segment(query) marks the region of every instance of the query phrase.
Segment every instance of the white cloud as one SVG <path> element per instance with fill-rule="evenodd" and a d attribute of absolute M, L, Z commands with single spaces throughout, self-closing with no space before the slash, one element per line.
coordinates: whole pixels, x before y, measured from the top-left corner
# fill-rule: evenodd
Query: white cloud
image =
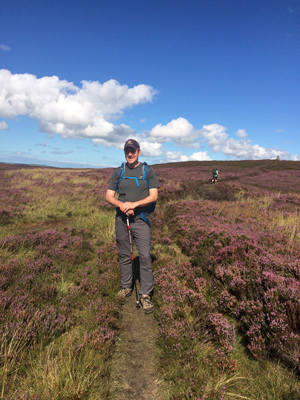
<path fill-rule="evenodd" d="M 204 125 L 200 132 L 206 140 L 206 144 L 211 147 L 214 152 L 220 152 L 233 158 L 242 159 L 275 159 L 278 155 L 282 159 L 292 159 L 292 156 L 287 152 L 282 150 L 270 148 L 263 148 L 257 144 L 253 145 L 249 139 L 247 139 L 247 134 L 245 130 L 241 129 L 237 131 L 236 135 L 242 139 L 237 140 L 230 138 L 226 132 L 226 128 L 217 124 L 210 125 Z"/>
<path fill-rule="evenodd" d="M 214 152 L 218 152 L 223 145 L 228 139 L 228 134 L 224 131 L 226 131 L 226 128 L 220 125 L 216 124 L 212 124 L 210 125 L 204 125 L 202 129 L 200 131 L 202 136 L 206 139 L 207 139 L 207 144 L 211 147 Z"/>
<path fill-rule="evenodd" d="M 199 145 L 196 141 L 198 137 L 199 133 L 194 128 L 192 124 L 184 118 L 180 117 L 178 119 L 174 119 L 166 125 L 159 124 L 154 127 L 149 134 L 149 139 L 154 140 L 161 143 L 170 142 L 174 142 L 177 146 L 186 147 L 199 147 Z"/>
<path fill-rule="evenodd" d="M 0 130 L 4 130 L 2 131 L 7 130 L 8 130 L 8 124 L 4 121 L 0 121 Z"/>
<path fill-rule="evenodd" d="M 145 157 L 157 157 L 163 155 L 162 146 L 160 143 L 153 143 L 145 141 L 141 141 L 140 144 L 141 149 L 142 151 L 141 155 Z"/>
<path fill-rule="evenodd" d="M 59 134 L 64 138 L 90 139 L 95 145 L 100 145 L 122 149 L 125 140 L 131 137 L 140 141 L 143 157 L 158 157 L 165 156 L 168 161 L 211 160 L 207 151 L 211 150 L 216 153 L 220 152 L 232 158 L 247 159 L 275 158 L 279 155 L 281 159 L 299 159 L 300 155 L 292 156 L 287 152 L 281 150 L 264 148 L 257 144 L 253 145 L 247 137 L 246 129 L 240 129 L 236 131 L 237 140 L 229 137 L 224 126 L 217 124 L 205 125 L 199 130 L 195 129 L 189 121 L 182 117 L 172 120 L 165 125 L 159 124 L 155 125 L 151 131 L 146 131 L 139 135 L 134 129 L 124 124 L 117 125 L 116 121 L 125 110 L 136 105 L 151 102 L 156 92 L 152 87 L 144 84 L 138 85 L 131 88 L 112 79 L 103 83 L 95 81 L 81 81 L 81 88 L 66 80 L 61 80 L 56 76 L 39 78 L 30 74 L 13 74 L 7 70 L 0 70 L 0 117 L 14 119 L 21 115 L 26 115 L 39 121 L 40 130 L 51 135 Z M 203 145 L 206 151 L 196 152 L 189 156 L 180 152 L 165 151 L 163 144 L 171 142 L 181 148 L 198 148 Z M 8 124 L 4 121 L 0 121 L 0 130 L 8 130 Z"/>
<path fill-rule="evenodd" d="M 291 160 L 296 161 L 300 161 L 300 154 L 298 155 L 293 155 L 291 156 Z"/>
<path fill-rule="evenodd" d="M 207 161 L 212 160 L 207 154 L 206 150 L 205 152 L 201 152 L 193 153 L 190 157 L 189 155 L 189 160 L 194 161 Z"/>
<path fill-rule="evenodd" d="M 0 48 L 1 50 L 6 51 L 7 51 L 7 52 L 11 50 L 9 46 L 2 44 L 1 43 Z"/>
<path fill-rule="evenodd" d="M 237 136 L 241 138 L 246 138 L 247 136 L 247 134 L 245 130 L 243 129 L 239 129 L 236 133 Z"/>
<path fill-rule="evenodd" d="M 167 151 L 165 155 L 166 155 L 167 162 L 175 162 L 194 161 L 208 161 L 212 159 L 207 155 L 207 152 L 200 152 L 194 153 L 190 156 L 183 155 L 181 151 Z"/>
<path fill-rule="evenodd" d="M 111 130 L 107 136 L 102 135 L 102 136 L 103 137 L 99 138 L 92 139 L 93 144 L 98 145 L 98 144 L 103 145 L 106 147 L 114 147 L 122 149 L 126 140 L 131 137 L 134 138 L 139 139 L 137 138 L 136 137 L 136 133 L 133 129 L 126 125 L 122 124 L 118 126 L 113 126 L 115 125 L 111 124 Z M 87 131 L 90 129 L 88 126 Z M 91 137 L 89 136 L 87 135 L 87 137 Z"/>
<path fill-rule="evenodd" d="M 165 155 L 167 160 L 167 162 L 173 162 L 186 161 L 187 156 L 184 156 L 181 151 L 167 151 Z"/>
<path fill-rule="evenodd" d="M 278 156 L 283 159 L 290 158 L 290 154 L 287 152 L 281 150 L 264 148 L 256 144 L 252 145 L 250 141 L 242 141 L 244 140 L 237 141 L 231 138 L 222 146 L 222 152 L 227 155 L 242 159 L 272 159 Z"/>
<path fill-rule="evenodd" d="M 142 84 L 131 88 L 112 79 L 102 84 L 98 82 L 82 81 L 82 87 L 80 88 L 65 80 L 60 80 L 57 76 L 37 78 L 36 76 L 28 74 L 12 74 L 7 70 L 0 70 L 0 116 L 8 118 L 15 118 L 19 115 L 27 115 L 32 118 L 39 120 L 41 131 L 54 135 L 58 134 L 65 138 L 91 138 L 95 144 L 100 143 L 106 146 L 117 146 L 119 140 L 123 141 L 124 137 L 133 130 L 125 125 L 117 126 L 111 121 L 122 114 L 125 109 L 140 104 L 151 102 L 156 92 L 151 86 Z"/>

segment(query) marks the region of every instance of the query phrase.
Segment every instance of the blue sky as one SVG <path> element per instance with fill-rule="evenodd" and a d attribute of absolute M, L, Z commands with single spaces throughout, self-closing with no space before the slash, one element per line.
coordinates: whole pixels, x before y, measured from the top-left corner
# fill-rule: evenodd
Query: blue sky
<path fill-rule="evenodd" d="M 123 143 L 132 136 L 141 143 L 142 155 L 141 160 L 151 164 L 175 161 L 204 160 L 272 159 L 278 156 L 282 159 L 300 160 L 300 0 L 90 0 L 86 2 L 63 0 L 42 1 L 0 0 L 0 161 L 66 167 L 96 168 L 118 166 L 123 160 Z"/>

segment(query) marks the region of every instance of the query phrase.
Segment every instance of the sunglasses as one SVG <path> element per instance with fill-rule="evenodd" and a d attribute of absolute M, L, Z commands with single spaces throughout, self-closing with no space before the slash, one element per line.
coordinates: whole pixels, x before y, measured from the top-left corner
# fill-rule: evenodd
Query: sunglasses
<path fill-rule="evenodd" d="M 138 150 L 139 149 L 128 148 L 124 150 L 125 154 L 130 154 L 128 153 L 135 154 Z"/>

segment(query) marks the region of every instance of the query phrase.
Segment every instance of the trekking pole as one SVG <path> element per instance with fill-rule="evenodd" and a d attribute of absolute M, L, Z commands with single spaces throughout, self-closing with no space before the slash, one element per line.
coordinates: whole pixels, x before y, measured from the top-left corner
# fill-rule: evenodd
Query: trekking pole
<path fill-rule="evenodd" d="M 131 233 L 129 221 L 129 217 L 127 215 L 127 224 L 129 239 L 131 255 L 132 268 L 132 272 L 134 284 L 136 296 L 136 308 L 140 308 L 140 306 L 137 289 L 136 282 L 135 271 L 133 259 L 133 247 Z"/>

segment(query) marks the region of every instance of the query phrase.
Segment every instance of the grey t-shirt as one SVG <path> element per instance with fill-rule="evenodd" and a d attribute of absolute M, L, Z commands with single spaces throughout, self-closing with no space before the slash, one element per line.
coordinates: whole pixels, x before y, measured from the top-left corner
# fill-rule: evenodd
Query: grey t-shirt
<path fill-rule="evenodd" d="M 134 202 L 146 198 L 149 194 L 149 189 L 155 188 L 159 188 L 159 183 L 156 175 L 152 167 L 149 165 L 148 174 L 148 182 L 149 186 L 144 178 L 143 169 L 143 163 L 140 163 L 138 167 L 134 168 L 129 168 L 125 163 L 123 178 L 120 182 L 119 186 L 118 199 L 123 202 Z M 114 170 L 108 186 L 108 190 L 118 191 L 118 183 L 120 175 L 120 166 Z M 140 213 L 144 208 L 140 207 L 141 208 L 136 209 L 136 213 Z M 126 179 L 128 177 L 131 179 Z"/>

